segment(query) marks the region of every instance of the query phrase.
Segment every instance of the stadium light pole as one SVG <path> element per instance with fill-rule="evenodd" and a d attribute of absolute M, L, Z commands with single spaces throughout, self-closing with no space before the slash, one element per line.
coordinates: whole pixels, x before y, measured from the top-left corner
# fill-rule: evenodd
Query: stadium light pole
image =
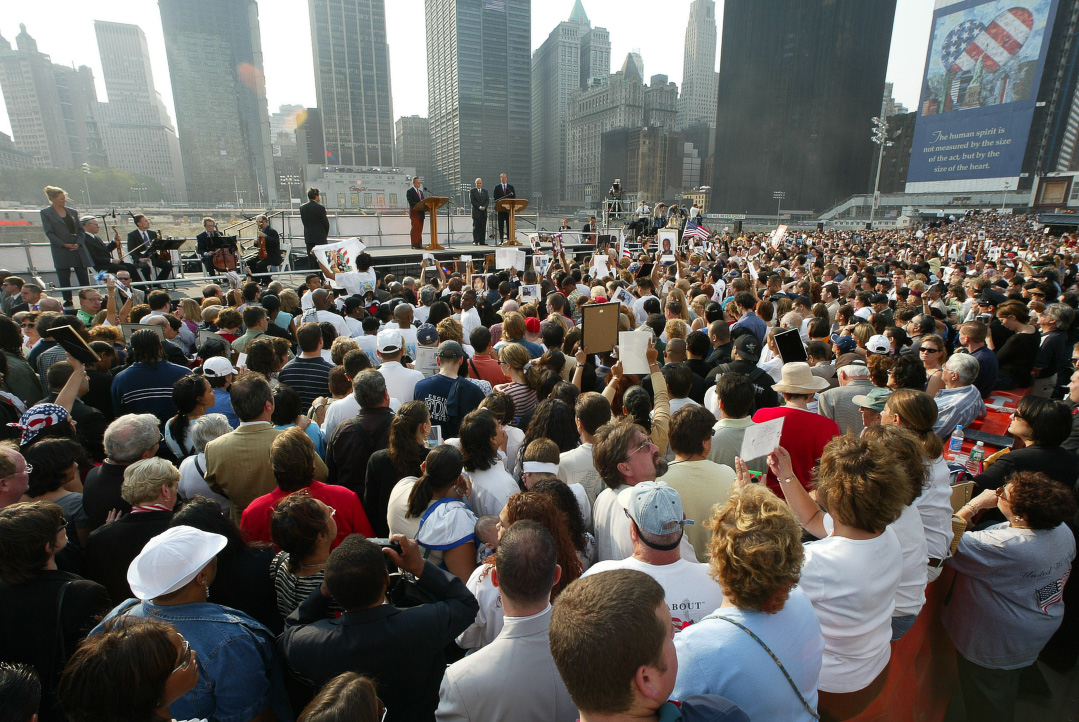
<path fill-rule="evenodd" d="M 773 198 L 777 200 L 777 229 L 781 222 L 780 216 L 781 214 L 781 208 L 782 200 L 785 199 L 785 191 L 773 191 Z"/>
<path fill-rule="evenodd" d="M 875 218 L 875 212 L 878 201 L 879 184 L 884 148 L 894 144 L 887 140 L 888 125 L 887 121 L 877 117 L 872 118 L 873 128 L 872 142 L 879 146 L 878 157 L 878 162 L 871 205 L 871 213 L 869 223 L 871 228 Z"/>
<path fill-rule="evenodd" d="M 83 162 L 82 165 L 82 169 L 84 176 L 84 181 L 86 192 L 88 210 L 92 210 L 92 203 L 88 183 L 88 178 L 91 173 L 91 169 L 88 163 Z"/>

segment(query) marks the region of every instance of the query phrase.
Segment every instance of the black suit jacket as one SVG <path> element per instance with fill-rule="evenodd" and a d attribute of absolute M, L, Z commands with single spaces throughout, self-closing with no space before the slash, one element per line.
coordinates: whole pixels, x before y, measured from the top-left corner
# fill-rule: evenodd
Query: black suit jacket
<path fill-rule="evenodd" d="M 372 677 L 377 682 L 381 699 L 390 711 L 389 721 L 432 720 L 439 701 L 439 687 L 445 672 L 444 648 L 473 623 L 478 609 L 478 602 L 461 581 L 428 561 L 418 581 L 419 586 L 433 595 L 439 601 L 401 610 L 389 604 L 344 613 L 340 618 L 326 619 L 330 601 L 316 590 L 285 621 L 285 631 L 278 640 L 279 647 L 295 674 L 319 688 L 343 671 L 355 671 Z"/>
<path fill-rule="evenodd" d="M 470 201 L 473 216 L 478 216 L 488 211 L 490 195 L 487 189 L 478 189 L 474 187 L 470 191 Z"/>
<path fill-rule="evenodd" d="M 132 262 L 149 256 L 148 248 L 158 237 L 155 231 L 149 229 L 147 232 L 150 244 L 140 248 L 144 244 L 140 230 L 136 229 L 128 233 L 126 249 L 130 256 Z M 139 250 L 133 252 L 137 247 Z"/>
<path fill-rule="evenodd" d="M 414 187 L 410 187 L 406 193 L 406 197 L 410 210 L 424 198 L 423 194 Z M 421 212 L 419 214 L 421 219 L 425 217 L 425 213 Z"/>
<path fill-rule="evenodd" d="M 303 225 L 305 245 L 309 248 L 326 243 L 330 226 L 325 207 L 312 200 L 300 206 L 300 214 Z"/>
<path fill-rule="evenodd" d="M 83 233 L 83 241 L 90 255 L 94 267 L 100 270 L 111 264 L 113 259 L 110 255 L 113 250 L 117 247 L 116 241 L 112 241 L 106 245 L 98 236 L 91 234 Z"/>
<path fill-rule="evenodd" d="M 280 265 L 282 262 L 282 257 L 280 236 L 277 230 L 267 225 L 263 230 L 267 254 L 267 260 L 273 265 Z"/>
<path fill-rule="evenodd" d="M 221 241 L 222 235 L 219 231 L 215 231 L 215 235 L 211 236 L 208 232 L 204 231 L 196 235 L 197 247 L 197 253 L 202 256 L 211 254 L 224 244 Z"/>
<path fill-rule="evenodd" d="M 493 198 L 496 204 L 499 199 L 506 198 L 517 198 L 513 184 L 507 184 L 504 191 L 501 183 L 495 186 L 493 193 Z"/>
<path fill-rule="evenodd" d="M 133 597 L 127 579 L 128 566 L 149 540 L 167 529 L 172 518 L 173 511 L 154 511 L 152 512 L 129 513 L 118 520 L 96 529 L 87 540 L 86 551 L 87 576 L 105 587 L 111 599 L 121 601 Z"/>

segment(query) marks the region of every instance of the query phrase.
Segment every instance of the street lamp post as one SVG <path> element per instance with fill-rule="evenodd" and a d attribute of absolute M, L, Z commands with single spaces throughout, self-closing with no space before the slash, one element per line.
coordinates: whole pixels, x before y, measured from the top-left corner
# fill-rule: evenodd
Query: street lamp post
<path fill-rule="evenodd" d="M 140 208 L 143 204 L 143 197 L 142 195 L 143 191 L 147 190 L 147 187 L 141 186 L 134 186 L 129 189 L 134 192 L 138 192 L 139 196 L 139 202 Z"/>
<path fill-rule="evenodd" d="M 82 165 L 82 169 L 84 174 L 84 181 L 87 199 L 87 204 L 88 210 L 92 210 L 92 203 L 88 183 L 88 177 L 91 172 L 89 164 L 84 162 Z"/>
<path fill-rule="evenodd" d="M 1008 188 L 1008 183 L 1006 179 L 1003 183 L 1003 187 L 1004 193 L 1001 206 L 1000 212 L 1003 213 L 1005 208 L 1007 196 Z"/>
<path fill-rule="evenodd" d="M 785 191 L 773 191 L 773 198 L 777 200 L 777 228 L 781 222 L 781 206 L 782 202 L 785 198 Z"/>
<path fill-rule="evenodd" d="M 872 118 L 873 128 L 872 142 L 879 146 L 878 159 L 873 195 L 871 206 L 871 213 L 869 222 L 870 228 L 874 221 L 876 208 L 878 201 L 878 196 L 879 180 L 881 171 L 883 154 L 884 148 L 894 144 L 887 140 L 888 125 L 887 121 L 877 117 Z"/>

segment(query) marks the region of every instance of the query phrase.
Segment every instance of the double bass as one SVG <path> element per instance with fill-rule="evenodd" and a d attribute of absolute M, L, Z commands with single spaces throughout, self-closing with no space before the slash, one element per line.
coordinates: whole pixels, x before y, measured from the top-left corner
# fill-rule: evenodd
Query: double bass
<path fill-rule="evenodd" d="M 232 271 L 236 269 L 238 264 L 238 258 L 237 254 L 230 244 L 226 244 L 215 250 L 211 258 L 212 264 L 214 269 L 220 271 Z"/>

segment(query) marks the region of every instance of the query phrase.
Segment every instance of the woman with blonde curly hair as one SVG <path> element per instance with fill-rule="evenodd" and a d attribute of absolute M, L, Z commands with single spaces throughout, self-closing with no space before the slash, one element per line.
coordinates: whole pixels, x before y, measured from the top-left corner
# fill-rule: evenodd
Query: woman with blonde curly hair
<path fill-rule="evenodd" d="M 827 442 L 817 468 L 817 500 L 813 500 L 795 475 L 787 450 L 780 446 L 768 458 L 769 466 L 801 526 L 820 540 L 807 545 L 800 583 L 812 602 L 826 643 L 819 686 L 822 719 L 849 719 L 864 710 L 883 688 L 890 659 L 891 620 L 904 565 L 901 542 L 892 526 L 909 502 L 910 486 L 907 473 L 890 448 L 877 441 L 850 436 L 838 436 Z M 745 463 L 736 459 L 739 480 L 749 478 Z"/>
<path fill-rule="evenodd" d="M 789 507 L 765 487 L 750 484 L 736 491 L 722 506 L 717 505 L 705 524 L 712 531 L 710 573 L 723 588 L 723 604 L 715 613 L 674 636 L 679 665 L 674 694 L 677 699 L 699 694 L 717 694 L 737 704 L 752 719 L 812 721 L 817 705 L 817 686 L 825 643 L 812 604 L 798 585 L 804 558 L 800 527 Z M 779 667 L 744 629 L 750 630 L 776 655 L 796 687 L 792 687 Z"/>

